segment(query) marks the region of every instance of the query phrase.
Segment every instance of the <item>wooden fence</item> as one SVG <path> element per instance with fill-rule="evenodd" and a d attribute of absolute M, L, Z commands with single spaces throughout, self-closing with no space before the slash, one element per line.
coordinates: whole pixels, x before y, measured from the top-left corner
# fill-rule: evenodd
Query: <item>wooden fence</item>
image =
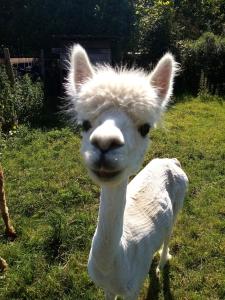
<path fill-rule="evenodd" d="M 25 64 L 37 62 L 41 59 L 37 58 L 32 58 L 28 57 L 26 58 L 22 57 L 24 58 L 10 58 L 10 61 L 12 65 L 23 64 Z M 6 60 L 4 58 L 0 58 L 0 64 L 6 64 Z"/>
<path fill-rule="evenodd" d="M 0 65 L 3 64 L 5 65 L 7 74 L 11 84 L 14 84 L 15 82 L 15 78 L 14 73 L 13 66 L 17 66 L 21 64 L 29 64 L 27 65 L 37 64 L 37 62 L 40 66 L 41 73 L 43 80 L 45 77 L 44 51 L 42 50 L 40 54 L 40 58 L 26 57 L 16 58 L 12 58 L 10 57 L 10 53 L 8 48 L 3 48 L 4 58 L 0 58 Z"/>
<path fill-rule="evenodd" d="M 60 101 L 59 95 L 61 98 L 64 93 L 63 83 L 66 71 L 62 66 L 60 59 L 53 56 L 48 55 L 44 56 L 44 50 L 40 51 L 40 57 L 30 57 L 10 58 L 10 52 L 8 48 L 3 49 L 4 56 L 0 58 L 0 66 L 5 64 L 5 69 L 8 77 L 10 81 L 11 85 L 14 85 L 17 77 L 20 77 L 28 73 L 34 81 L 40 78 L 42 82 L 45 95 L 45 103 L 46 107 L 52 110 L 56 109 Z"/>

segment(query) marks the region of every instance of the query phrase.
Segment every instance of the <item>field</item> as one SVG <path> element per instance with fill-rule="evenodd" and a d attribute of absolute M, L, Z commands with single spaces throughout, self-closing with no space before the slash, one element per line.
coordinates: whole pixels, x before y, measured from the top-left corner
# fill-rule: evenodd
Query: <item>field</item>
<path fill-rule="evenodd" d="M 105 299 L 102 290 L 95 287 L 88 275 L 86 267 L 91 240 L 95 227 L 97 215 L 99 190 L 90 180 L 81 161 L 79 152 L 80 136 L 67 127 L 50 129 L 30 129 L 22 126 L 6 140 L 0 140 L 0 159 L 5 171 L 7 198 L 12 219 L 18 235 L 17 239 L 13 242 L 6 239 L 2 220 L 0 220 L 0 255 L 6 259 L 9 265 L 8 271 L 0 276 L 0 299 L 57 299 L 72 300 Z M 154 157 L 178 157 L 190 180 L 189 192 L 185 200 L 184 208 L 178 219 L 170 245 L 171 251 L 174 257 L 159 280 L 155 277 L 156 258 L 141 292 L 140 299 L 154 299 L 210 300 L 225 299 L 225 133 L 225 104 L 214 101 L 204 103 L 196 99 L 187 99 L 172 106 L 166 114 L 162 126 L 151 133 L 152 144 L 144 162 L 146 163 Z"/>

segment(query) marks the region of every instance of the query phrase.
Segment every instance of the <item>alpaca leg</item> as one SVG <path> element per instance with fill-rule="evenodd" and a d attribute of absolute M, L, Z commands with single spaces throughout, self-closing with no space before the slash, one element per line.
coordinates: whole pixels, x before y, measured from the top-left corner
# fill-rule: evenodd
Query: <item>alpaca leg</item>
<path fill-rule="evenodd" d="M 6 234 L 10 237 L 15 237 L 16 235 L 16 233 L 13 227 L 10 222 L 8 210 L 4 189 L 4 183 L 3 172 L 0 168 L 0 209 L 2 216 L 4 222 L 6 227 Z"/>
<path fill-rule="evenodd" d="M 164 241 L 162 249 L 159 251 L 160 255 L 160 259 L 159 264 L 156 271 L 157 275 L 159 275 L 162 270 L 167 262 L 167 261 L 171 259 L 172 257 L 169 252 L 169 247 L 168 247 L 171 234 L 169 234 Z"/>
<path fill-rule="evenodd" d="M 2 272 L 6 270 L 8 266 L 6 262 L 3 258 L 0 257 L 0 272 Z"/>

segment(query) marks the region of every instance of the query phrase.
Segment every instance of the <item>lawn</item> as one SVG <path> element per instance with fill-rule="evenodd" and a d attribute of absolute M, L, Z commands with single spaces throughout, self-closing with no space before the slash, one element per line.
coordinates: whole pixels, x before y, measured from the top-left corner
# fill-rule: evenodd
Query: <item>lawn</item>
<path fill-rule="evenodd" d="M 89 179 L 81 160 L 79 152 L 80 137 L 68 127 L 48 130 L 32 129 L 22 126 L 5 141 L 0 139 L 0 157 L 5 173 L 7 195 L 10 213 L 18 235 L 17 239 L 13 242 L 6 239 L 2 220 L 0 220 L 0 255 L 6 259 L 9 265 L 8 271 L 0 276 L 0 299 L 74 299 L 78 300 L 85 299 L 104 299 L 103 291 L 94 286 L 87 273 L 87 264 L 88 254 L 97 218 L 99 190 Z M 205 103 L 195 99 L 189 99 L 172 106 L 166 114 L 161 127 L 151 132 L 152 143 L 144 163 L 155 157 L 178 157 L 190 180 L 189 192 L 185 200 L 184 208 L 178 219 L 170 245 L 171 251 L 174 257 L 158 281 L 155 275 L 156 256 L 149 276 L 146 280 L 139 299 L 155 299 L 210 300 L 225 299 L 225 133 L 225 105 L 215 101 Z"/>

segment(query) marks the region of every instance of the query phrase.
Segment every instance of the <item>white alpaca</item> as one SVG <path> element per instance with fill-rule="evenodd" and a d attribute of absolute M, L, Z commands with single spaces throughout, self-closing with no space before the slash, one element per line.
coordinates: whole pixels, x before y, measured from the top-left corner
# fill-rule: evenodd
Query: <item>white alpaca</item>
<path fill-rule="evenodd" d="M 176 159 L 154 159 L 128 184 L 129 177 L 139 169 L 149 142 L 148 131 L 159 119 L 172 93 L 172 86 L 176 68 L 176 63 L 171 55 L 167 54 L 161 59 L 152 73 L 148 76 L 141 71 L 120 69 L 115 71 L 109 67 L 103 67 L 93 68 L 84 49 L 78 45 L 73 48 L 71 58 L 70 73 L 68 78 L 67 91 L 71 98 L 77 121 L 83 125 L 82 154 L 90 176 L 101 186 L 100 206 L 97 227 L 92 242 L 88 264 L 88 271 L 94 282 L 105 290 L 106 299 L 114 299 L 118 294 L 126 299 L 137 299 L 141 285 L 149 271 L 154 253 L 163 245 L 158 270 L 161 270 L 170 256 L 168 245 L 176 215 L 182 206 L 188 180 L 179 163 Z"/>

